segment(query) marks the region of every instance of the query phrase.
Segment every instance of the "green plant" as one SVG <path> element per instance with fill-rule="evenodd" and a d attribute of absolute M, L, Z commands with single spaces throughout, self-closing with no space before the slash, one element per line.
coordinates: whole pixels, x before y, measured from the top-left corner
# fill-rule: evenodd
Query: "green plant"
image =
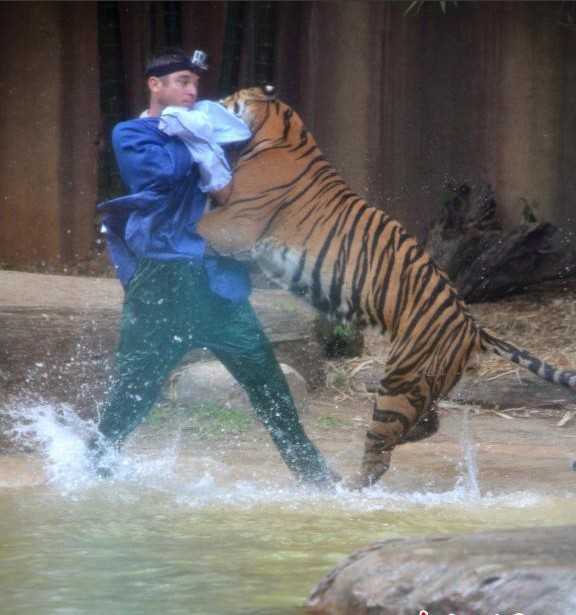
<path fill-rule="evenodd" d="M 330 416 L 329 414 L 325 416 L 318 417 L 317 422 L 317 426 L 323 429 L 331 429 L 338 428 L 346 426 L 347 423 L 343 420 L 337 417 Z"/>
<path fill-rule="evenodd" d="M 340 323 L 335 326 L 333 331 L 334 335 L 342 337 L 350 337 L 354 335 L 355 331 L 351 325 L 344 323 Z"/>
<path fill-rule="evenodd" d="M 149 423 L 159 425 L 174 419 L 184 422 L 186 431 L 200 437 L 212 437 L 224 434 L 236 434 L 248 431 L 254 425 L 254 420 L 244 411 L 232 408 L 226 408 L 210 402 L 199 402 L 193 405 L 181 404 L 170 402 L 164 402 L 156 407 L 148 419 Z"/>
<path fill-rule="evenodd" d="M 319 317 L 316 322 L 316 333 L 323 346 L 326 356 L 330 358 L 343 357 L 353 357 L 362 355 L 364 347 L 364 338 L 360 329 L 354 324 L 340 322 L 336 323 L 325 317 Z"/>

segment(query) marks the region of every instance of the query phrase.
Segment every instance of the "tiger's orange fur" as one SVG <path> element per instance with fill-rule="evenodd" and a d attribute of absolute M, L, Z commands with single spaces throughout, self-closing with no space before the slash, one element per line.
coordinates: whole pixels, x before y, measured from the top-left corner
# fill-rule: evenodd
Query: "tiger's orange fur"
<path fill-rule="evenodd" d="M 548 380 L 576 389 L 576 373 L 557 369 L 522 350 L 491 335 L 475 322 L 455 289 L 419 245 L 399 223 L 352 192 L 322 154 L 315 141 L 293 109 L 256 88 L 241 91 L 222 102 L 252 128 L 253 138 L 242 150 L 236 163 L 232 191 L 226 203 L 203 217 L 197 229 L 217 251 L 232 254 L 249 249 L 268 276 L 305 298 L 320 310 L 345 320 L 378 327 L 391 338 L 391 350 L 376 398 L 372 421 L 367 433 L 361 470 L 351 484 L 360 488 L 375 483 L 389 467 L 391 452 L 396 445 L 429 436 L 439 426 L 433 405 L 455 385 L 477 351 L 490 350 L 524 366 Z"/>

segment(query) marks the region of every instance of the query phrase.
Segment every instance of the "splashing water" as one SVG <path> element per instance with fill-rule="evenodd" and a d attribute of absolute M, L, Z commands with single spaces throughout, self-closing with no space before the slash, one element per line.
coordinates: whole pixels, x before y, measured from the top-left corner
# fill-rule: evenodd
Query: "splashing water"
<path fill-rule="evenodd" d="M 222 484 L 212 475 L 224 468 L 212 459 L 196 459 L 204 468 L 194 476 L 177 471 L 180 448 L 181 433 L 177 432 L 168 445 L 154 456 L 150 454 L 120 453 L 110 447 L 105 454 L 106 464 L 114 468 L 113 478 L 101 480 L 95 472 L 86 443 L 98 434 L 95 422 L 80 418 L 70 406 L 40 403 L 16 405 L 8 411 L 13 423 L 11 434 L 16 443 L 29 449 L 32 444 L 40 454 L 47 483 L 63 495 L 86 490 L 98 485 L 125 483 L 173 494 L 177 503 L 197 509 L 214 506 L 230 506 L 246 509 L 267 504 L 291 507 L 327 507 L 340 510 L 368 512 L 382 510 L 400 511 L 407 508 L 432 508 L 454 506 L 465 508 L 513 506 L 517 507 L 534 506 L 542 497 L 528 492 L 507 493 L 502 495 L 482 494 L 479 485 L 475 445 L 472 438 L 469 412 L 464 413 L 461 443 L 463 457 L 460 466 L 462 471 L 452 489 L 441 491 L 420 490 L 412 491 L 393 490 L 387 487 L 385 482 L 361 491 L 350 491 L 339 485 L 333 491 L 323 492 L 300 486 L 281 487 L 263 480 L 239 480 Z"/>
<path fill-rule="evenodd" d="M 357 493 L 338 487 L 333 492 L 318 492 L 288 483 L 264 480 L 257 471 L 246 481 L 217 456 L 221 441 L 204 455 L 188 455 L 178 434 L 160 449 L 130 449 L 117 456 L 114 479 L 97 479 L 91 467 L 85 442 L 97 433 L 93 422 L 79 419 L 70 407 L 41 403 L 15 406 L 10 411 L 13 438 L 28 450 L 32 444 L 38 451 L 46 479 L 34 488 L 0 488 L 0 534 L 4 540 L 0 574 L 4 610 L 23 614 L 76 612 L 99 615 L 104 611 L 126 615 L 154 615 L 159 612 L 193 615 L 252 615 L 258 614 L 293 615 L 315 583 L 348 553 L 375 540 L 425 534 L 566 523 L 576 512 L 576 498 L 551 497 L 529 492 L 480 493 L 477 467 L 468 416 L 462 430 L 462 473 L 452 488 L 405 490 L 387 487 L 386 482 Z"/>
<path fill-rule="evenodd" d="M 20 403 L 12 407 L 8 412 L 13 424 L 9 434 L 16 445 L 27 450 L 31 448 L 39 452 L 46 477 L 46 482 L 64 494 L 90 487 L 101 481 L 95 472 L 87 442 L 99 436 L 94 421 L 81 419 L 71 407 L 64 405 L 55 406 L 49 403 L 27 404 Z M 133 480 L 141 476 L 155 476 L 167 472 L 176 459 L 177 445 L 163 452 L 162 459 L 142 460 L 126 455 L 121 455 L 111 447 L 105 447 L 104 460 L 106 465 L 114 468 L 115 480 Z"/>
<path fill-rule="evenodd" d="M 476 445 L 473 438 L 470 417 L 470 409 L 466 408 L 463 413 L 463 421 L 461 441 L 461 446 L 463 454 L 463 459 L 460 465 L 463 471 L 463 475 L 458 480 L 457 486 L 461 487 L 469 498 L 475 501 L 480 501 L 482 498 L 478 477 L 478 467 L 476 451 Z"/>
<path fill-rule="evenodd" d="M 11 408 L 8 413 L 14 424 L 9 433 L 16 444 L 26 449 L 35 448 L 41 455 L 48 483 L 62 487 L 66 491 L 87 484 L 95 478 L 91 475 L 86 441 L 97 432 L 93 421 L 83 421 L 70 407 L 63 405 L 57 408 L 47 403 L 28 405 L 22 403 Z"/>

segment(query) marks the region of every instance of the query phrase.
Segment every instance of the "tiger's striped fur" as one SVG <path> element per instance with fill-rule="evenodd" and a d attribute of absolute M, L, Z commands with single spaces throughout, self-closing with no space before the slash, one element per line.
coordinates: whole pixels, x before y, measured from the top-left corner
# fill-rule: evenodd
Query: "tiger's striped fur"
<path fill-rule="evenodd" d="M 232 192 L 225 204 L 204 216 L 197 229 L 217 251 L 230 254 L 249 249 L 267 275 L 304 298 L 320 310 L 349 321 L 378 327 L 391 338 L 391 351 L 376 397 L 373 419 L 367 433 L 361 470 L 353 485 L 360 487 L 374 484 L 388 468 L 393 447 L 431 435 L 439 425 L 433 404 L 456 384 L 476 352 L 490 350 L 525 367 L 545 379 L 576 390 L 576 372 L 556 369 L 525 351 L 492 335 L 477 324 L 446 276 L 399 223 L 352 192 L 322 154 L 311 134 L 307 131 L 298 115 L 287 105 L 266 95 L 259 87 L 238 92 L 223 103 L 250 125 L 254 136 L 240 153 L 235 168 Z"/>

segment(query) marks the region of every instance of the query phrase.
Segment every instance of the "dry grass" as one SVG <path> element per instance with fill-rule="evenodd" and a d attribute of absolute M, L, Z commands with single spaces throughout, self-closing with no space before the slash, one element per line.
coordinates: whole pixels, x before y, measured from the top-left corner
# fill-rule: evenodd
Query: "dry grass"
<path fill-rule="evenodd" d="M 470 306 L 471 311 L 479 323 L 501 337 L 527 350 L 544 360 L 558 367 L 576 369 L 576 280 L 560 283 L 548 284 L 536 290 L 504 299 L 498 302 L 479 304 Z M 390 343 L 376 331 L 368 331 L 365 336 L 365 354 L 360 358 L 332 361 L 328 365 L 328 385 L 344 398 L 351 396 L 367 394 L 366 388 L 357 377 L 360 372 L 384 367 Z M 498 379 L 505 375 L 519 374 L 525 370 L 493 354 L 486 354 L 480 358 L 477 376 L 484 380 Z"/>
<path fill-rule="evenodd" d="M 558 367 L 576 369 L 576 282 L 569 284 L 551 284 L 540 290 L 508 298 L 497 303 L 483 304 L 471 306 L 471 311 L 481 324 L 499 336 L 525 349 Z M 504 373 L 517 372 L 521 369 L 494 355 L 487 355 L 482 358 L 479 374 L 486 379 L 500 376 Z"/>

